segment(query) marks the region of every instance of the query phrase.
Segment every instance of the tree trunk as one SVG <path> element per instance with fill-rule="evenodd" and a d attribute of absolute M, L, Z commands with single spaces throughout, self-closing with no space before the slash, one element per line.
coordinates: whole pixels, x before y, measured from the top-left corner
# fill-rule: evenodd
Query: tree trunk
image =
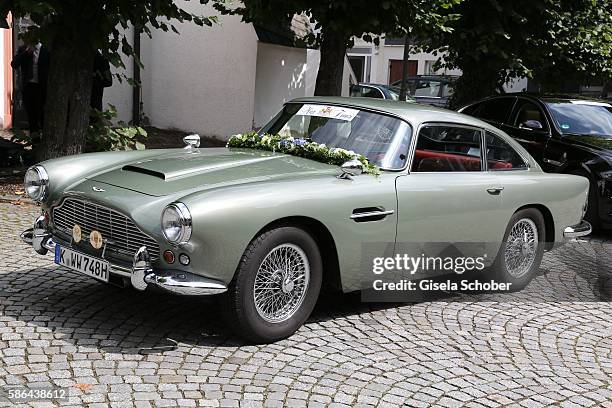
<path fill-rule="evenodd" d="M 85 142 L 86 133 L 89 122 L 91 89 L 93 80 L 94 50 L 86 44 L 76 41 L 68 41 L 64 39 L 53 41 L 51 49 L 51 59 L 44 119 L 42 148 L 38 153 L 38 159 L 43 160 L 68 155 L 81 153 Z"/>
<path fill-rule="evenodd" d="M 343 74 L 347 40 L 341 36 L 333 32 L 328 31 L 323 33 L 320 49 L 320 62 L 314 94 L 318 96 L 341 96 L 342 90 Z"/>
<path fill-rule="evenodd" d="M 410 41 L 408 35 L 405 36 L 404 43 L 403 57 L 402 68 L 402 76 L 400 86 L 400 90 L 399 101 L 406 101 L 407 91 L 407 82 L 408 66 L 410 45 Z"/>

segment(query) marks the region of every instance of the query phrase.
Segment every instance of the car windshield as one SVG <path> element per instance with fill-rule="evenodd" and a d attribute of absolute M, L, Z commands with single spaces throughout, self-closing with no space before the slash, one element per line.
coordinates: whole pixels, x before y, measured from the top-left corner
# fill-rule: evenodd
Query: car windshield
<path fill-rule="evenodd" d="M 268 125 L 261 130 L 263 132 L 301 139 L 308 139 L 331 148 L 340 148 L 356 152 L 365 156 L 369 161 L 382 169 L 397 170 L 405 167 L 412 133 L 411 127 L 405 122 L 397 118 L 385 115 L 352 108 L 327 105 L 309 104 L 287 104 L 279 116 Z"/>
<path fill-rule="evenodd" d="M 606 103 L 602 103 L 582 101 L 566 101 L 560 102 L 556 101 L 546 103 L 549 108 L 556 123 L 563 134 L 603 135 L 612 135 L 612 106 Z"/>

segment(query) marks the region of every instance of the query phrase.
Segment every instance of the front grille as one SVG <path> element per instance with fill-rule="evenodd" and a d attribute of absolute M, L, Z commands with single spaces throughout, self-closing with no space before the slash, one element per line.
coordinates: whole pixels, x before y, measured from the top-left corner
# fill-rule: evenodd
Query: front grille
<path fill-rule="evenodd" d="M 131 219 L 116 211 L 96 204 L 71 198 L 63 200 L 61 205 L 53 209 L 52 217 L 55 229 L 65 234 L 70 242 L 75 223 L 81 227 L 82 241 L 76 246 L 90 253 L 99 253 L 89 243 L 89 237 L 92 230 L 97 230 L 102 234 L 103 238 L 107 240 L 105 256 L 113 258 L 113 255 L 118 255 L 120 259 L 129 260 L 140 247 L 147 246 L 152 260 L 156 260 L 159 253 L 159 246 L 155 240 L 142 232 Z"/>

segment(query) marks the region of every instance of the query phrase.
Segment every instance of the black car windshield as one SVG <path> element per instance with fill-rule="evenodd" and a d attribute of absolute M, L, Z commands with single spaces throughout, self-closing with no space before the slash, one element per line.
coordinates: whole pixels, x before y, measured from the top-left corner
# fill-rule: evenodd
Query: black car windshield
<path fill-rule="evenodd" d="M 405 167 L 412 133 L 412 129 L 406 122 L 394 117 L 353 108 L 315 104 L 288 104 L 277 118 L 261 131 L 301 139 L 308 139 L 331 148 L 340 148 L 364 155 L 370 162 L 383 169 L 398 170 Z"/>
<path fill-rule="evenodd" d="M 550 110 L 562 134 L 606 135 L 612 135 L 612 105 L 605 103 L 576 101 L 550 102 L 545 102 Z"/>

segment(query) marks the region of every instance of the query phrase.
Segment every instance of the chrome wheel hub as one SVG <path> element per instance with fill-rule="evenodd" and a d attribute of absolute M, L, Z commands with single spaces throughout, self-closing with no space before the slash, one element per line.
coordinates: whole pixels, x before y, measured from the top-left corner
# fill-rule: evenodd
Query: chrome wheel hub
<path fill-rule="evenodd" d="M 512 277 L 519 278 L 528 273 L 536 259 L 538 247 L 538 232 L 537 227 L 531 219 L 524 218 L 517 221 L 513 226 L 509 234 L 505 245 L 504 258 L 506 269 Z"/>
<path fill-rule="evenodd" d="M 253 292 L 256 309 L 261 318 L 272 323 L 279 323 L 290 319 L 303 303 L 308 287 L 310 275 L 310 269 L 308 259 L 304 251 L 295 244 L 281 244 L 270 251 L 261 263 L 256 275 Z"/>

